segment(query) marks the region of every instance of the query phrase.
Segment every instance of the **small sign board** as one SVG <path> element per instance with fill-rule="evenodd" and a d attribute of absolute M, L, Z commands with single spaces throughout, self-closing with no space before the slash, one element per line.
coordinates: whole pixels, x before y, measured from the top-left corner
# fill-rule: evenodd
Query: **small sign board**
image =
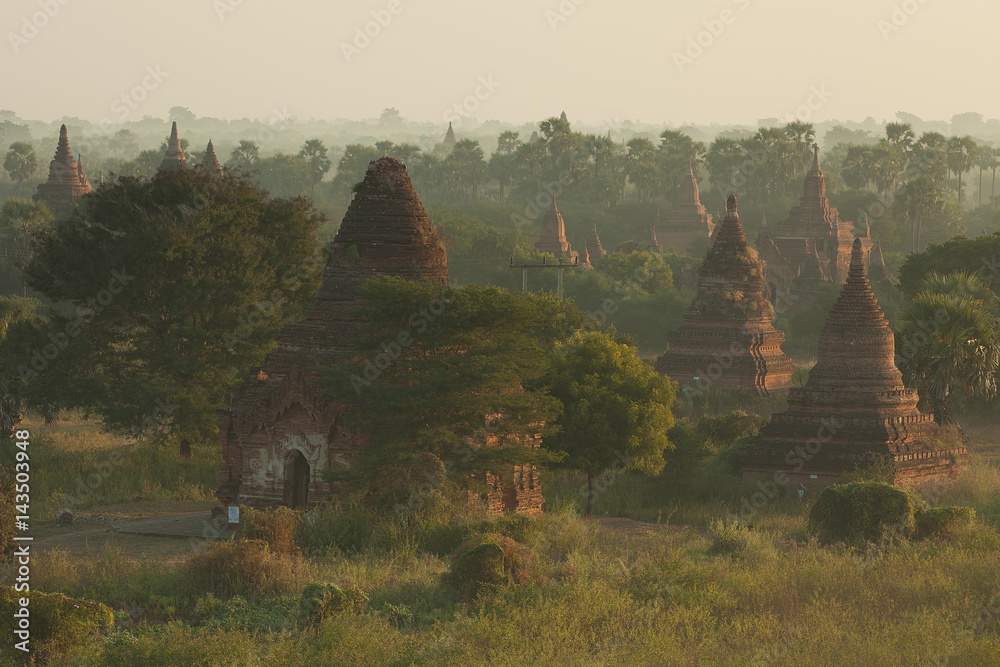
<path fill-rule="evenodd" d="M 233 524 L 238 524 L 239 522 L 240 510 L 239 506 L 228 506 L 228 523 Z"/>

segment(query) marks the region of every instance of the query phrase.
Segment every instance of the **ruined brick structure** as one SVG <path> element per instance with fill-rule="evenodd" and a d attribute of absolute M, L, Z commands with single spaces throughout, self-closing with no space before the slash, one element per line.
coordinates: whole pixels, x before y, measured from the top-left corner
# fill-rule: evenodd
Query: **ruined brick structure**
<path fill-rule="evenodd" d="M 773 310 L 763 295 L 763 271 L 756 253 L 749 247 L 739 219 L 736 198 L 730 194 L 726 215 L 716 226 L 712 244 L 704 261 L 698 269 L 697 295 L 689 308 L 685 311 L 680 329 L 667 335 L 669 348 L 656 362 L 656 369 L 679 383 L 684 394 L 690 395 L 713 386 L 725 390 L 744 390 L 766 396 L 790 387 L 794 366 L 781 350 L 784 334 L 773 327 Z"/>
<path fill-rule="evenodd" d="M 79 161 L 75 160 L 69 144 L 67 127 L 64 123 L 60 129 L 60 134 L 54 159 L 50 162 L 48 179 L 38 186 L 33 200 L 45 202 L 57 222 L 70 217 L 77 206 L 81 197 L 93 191 L 91 184 L 84 171 L 81 156 Z"/>
<path fill-rule="evenodd" d="M 714 228 L 712 216 L 701 203 L 698 185 L 693 170 L 693 166 L 690 162 L 688 172 L 681 184 L 677 203 L 662 220 L 658 219 L 653 231 L 654 237 L 659 239 L 658 244 L 684 253 L 691 249 L 693 243 L 700 236 L 711 236 Z"/>
<path fill-rule="evenodd" d="M 854 241 L 847 281 L 821 332 L 816 362 L 804 387 L 794 388 L 788 394 L 788 410 L 772 416 L 756 444 L 743 453 L 741 464 L 744 478 L 764 478 L 780 485 L 804 485 L 808 490 L 830 484 L 845 472 L 871 464 L 881 456 L 895 463 L 897 483 L 918 482 L 952 476 L 968 457 L 957 431 L 936 425 L 931 415 L 917 411 L 918 391 L 906 388 L 894 361 L 894 337 L 866 279 L 864 242 L 859 238 Z"/>
<path fill-rule="evenodd" d="M 176 122 L 173 122 L 164 157 L 159 166 L 158 171 L 184 170 L 188 168 L 187 160 L 181 146 Z"/>
<path fill-rule="evenodd" d="M 412 185 L 405 165 L 387 156 L 371 163 L 334 239 L 321 285 L 299 322 L 285 326 L 278 338 L 276 350 L 268 355 L 261 367 L 251 368 L 240 386 L 231 393 L 231 409 L 217 411 L 223 459 L 217 496 L 223 503 L 257 506 L 311 506 L 326 497 L 331 488 L 322 476 L 322 470 L 353 461 L 366 436 L 347 431 L 343 425 L 344 405 L 327 402 L 313 386 L 320 366 L 332 366 L 352 358 L 360 330 L 360 309 L 363 304 L 363 285 L 374 276 L 395 276 L 445 287 L 448 283 L 447 255 Z M 518 475 L 504 488 L 494 489 L 506 510 L 528 511 L 540 505 L 541 494 L 532 468 L 530 475 Z"/>
<path fill-rule="evenodd" d="M 586 249 L 591 263 L 597 262 L 607 256 L 607 251 L 604 249 L 595 224 L 593 228 L 593 232 L 586 242 Z"/>
<path fill-rule="evenodd" d="M 449 121 L 449 125 L 444 138 L 443 141 L 444 146 L 450 148 L 454 147 L 457 142 L 456 134 L 455 134 L 452 123 L 453 122 Z"/>
<path fill-rule="evenodd" d="M 894 276 L 891 275 L 886 268 L 879 241 L 876 240 L 869 257 L 868 277 L 872 283 L 886 282 L 895 284 L 897 282 Z"/>
<path fill-rule="evenodd" d="M 201 163 L 202 169 L 207 173 L 215 177 L 222 177 L 222 167 L 218 159 L 214 149 L 213 142 L 209 140 L 206 151 Z"/>
<path fill-rule="evenodd" d="M 564 220 L 557 207 L 555 198 L 553 194 L 550 208 L 542 222 L 541 234 L 539 240 L 535 245 L 536 250 L 541 253 L 549 253 L 554 255 L 558 258 L 567 257 L 570 263 L 578 256 L 578 252 L 573 250 L 566 237 Z"/>
<path fill-rule="evenodd" d="M 783 300 L 787 303 L 803 303 L 807 301 L 816 282 L 842 284 L 846 281 L 851 255 L 851 249 L 855 236 L 853 223 L 841 220 L 837 208 L 830 206 L 826 193 L 825 177 L 820 166 L 817 146 L 814 150 L 813 164 L 805 177 L 803 195 L 798 205 L 792 207 L 788 218 L 771 229 L 763 224 L 756 240 L 756 246 L 765 265 L 766 289 L 772 301 Z M 866 225 L 859 231 L 866 256 L 871 248 L 870 234 Z"/>

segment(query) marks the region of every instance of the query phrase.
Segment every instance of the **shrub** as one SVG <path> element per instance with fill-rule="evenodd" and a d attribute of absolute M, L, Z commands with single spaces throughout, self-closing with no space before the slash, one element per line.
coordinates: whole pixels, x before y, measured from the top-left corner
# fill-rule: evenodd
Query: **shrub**
<path fill-rule="evenodd" d="M 14 549 L 15 520 L 14 485 L 5 465 L 0 465 L 0 562 L 7 562 L 13 553 Z"/>
<path fill-rule="evenodd" d="M 330 506 L 325 505 L 305 513 L 298 528 L 296 537 L 298 544 L 309 551 L 319 551 L 332 548 L 349 553 L 358 553 L 371 546 L 374 523 L 372 515 L 359 503 L 355 502 L 344 507 L 340 505 Z"/>
<path fill-rule="evenodd" d="M 305 625 L 314 625 L 320 623 L 323 619 L 341 614 L 350 611 L 357 614 L 365 613 L 369 600 L 367 595 L 356 587 L 344 591 L 333 583 L 311 583 L 304 588 L 299 603 L 299 622 Z"/>
<path fill-rule="evenodd" d="M 907 492 L 889 484 L 869 482 L 830 485 L 820 493 L 809 513 L 808 522 L 809 531 L 817 536 L 822 543 L 842 542 L 853 545 L 859 545 L 865 542 L 879 542 L 896 536 L 910 538 L 915 532 L 915 499 Z"/>
<path fill-rule="evenodd" d="M 30 646 L 36 655 L 50 655 L 75 650 L 93 636 L 114 627 L 114 614 L 110 608 L 96 601 L 73 598 L 60 594 L 48 594 L 37 591 L 20 593 L 7 586 L 0 586 L 0 613 L 3 617 L 0 629 L 8 640 L 4 645 L 11 655 L 23 653 L 13 648 L 13 643 L 20 640 L 15 638 L 16 620 L 13 615 L 20 608 L 19 597 L 29 598 Z"/>
<path fill-rule="evenodd" d="M 211 592 L 222 598 L 238 595 L 249 596 L 267 596 L 284 592 L 294 585 L 298 562 L 294 558 L 273 553 L 264 540 L 232 539 L 211 543 L 203 551 L 192 556 L 187 563 L 194 584 L 202 591 Z"/>
<path fill-rule="evenodd" d="M 259 510 L 248 507 L 241 507 L 241 525 L 237 537 L 249 540 L 261 540 L 267 543 L 272 552 L 278 554 L 299 554 L 300 549 L 295 540 L 297 531 L 302 521 L 302 514 L 287 507 L 279 507 L 273 510 Z"/>
<path fill-rule="evenodd" d="M 949 539 L 953 537 L 961 530 L 973 524 L 975 520 L 975 510 L 969 507 L 948 506 L 944 507 L 922 508 L 917 510 L 915 517 L 917 538 L 931 538 L 935 537 Z"/>
<path fill-rule="evenodd" d="M 717 519 L 710 524 L 708 532 L 713 541 L 708 553 L 715 555 L 729 555 L 747 558 L 760 557 L 764 558 L 775 557 L 778 553 L 771 538 L 767 535 L 752 529 L 746 524 L 735 521 L 725 521 Z"/>
<path fill-rule="evenodd" d="M 499 534 L 491 533 L 472 537 L 460 548 L 453 559 L 449 577 L 450 581 L 464 598 L 470 599 L 486 587 L 493 586 L 505 586 L 511 583 L 525 583 L 529 581 L 538 581 L 540 577 L 532 561 L 530 552 L 522 545 L 509 538 Z"/>

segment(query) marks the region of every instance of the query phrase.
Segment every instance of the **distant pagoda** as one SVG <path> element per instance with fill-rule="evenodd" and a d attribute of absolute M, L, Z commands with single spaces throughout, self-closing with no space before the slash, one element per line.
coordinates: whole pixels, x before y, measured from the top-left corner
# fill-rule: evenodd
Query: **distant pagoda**
<path fill-rule="evenodd" d="M 443 140 L 443 144 L 447 147 L 454 147 L 457 142 L 456 135 L 453 128 L 452 122 L 450 122 L 445 136 Z"/>
<path fill-rule="evenodd" d="M 689 162 L 687 175 L 681 181 L 677 204 L 670 210 L 662 220 L 658 219 L 653 231 L 663 246 L 675 249 L 683 253 L 690 250 L 695 240 L 700 236 L 710 237 L 714 229 L 712 216 L 700 202 L 700 195 L 696 177 L 693 170 L 693 164 Z"/>
<path fill-rule="evenodd" d="M 79 203 L 79 197 L 94 191 L 84 171 L 81 158 L 79 162 L 74 157 L 69 144 L 67 127 L 64 123 L 60 129 L 60 134 L 54 159 L 50 163 L 47 181 L 38 186 L 32 199 L 45 203 L 57 221 L 69 218 Z"/>
<path fill-rule="evenodd" d="M 777 484 L 801 484 L 809 489 L 830 484 L 844 473 L 884 459 L 895 465 L 895 483 L 918 482 L 953 475 L 968 457 L 956 430 L 935 424 L 932 415 L 917 410 L 918 391 L 905 388 L 901 374 L 894 362 L 894 336 L 872 292 L 866 274 L 864 245 L 860 238 L 854 240 L 846 283 L 821 332 L 816 362 L 805 386 L 789 390 L 787 411 L 773 415 L 756 444 L 744 452 L 741 463 L 744 478 L 772 477 Z"/>
<path fill-rule="evenodd" d="M 773 310 L 763 295 L 763 271 L 756 252 L 748 246 L 738 215 L 736 197 L 729 195 L 726 215 L 716 227 L 712 244 L 704 261 L 698 269 L 697 295 L 689 308 L 685 311 L 680 329 L 668 335 L 669 349 L 656 361 L 656 370 L 678 382 L 686 396 L 710 388 L 749 391 L 765 396 L 790 388 L 794 365 L 780 349 L 785 335 L 772 326 Z"/>
<path fill-rule="evenodd" d="M 771 228 L 762 226 L 755 243 L 765 265 L 766 281 L 773 300 L 775 293 L 807 297 L 814 281 L 843 284 L 847 276 L 854 237 L 854 223 L 841 220 L 837 208 L 830 206 L 826 193 L 825 177 L 819 163 L 819 148 L 815 145 L 813 163 L 804 180 L 803 195 L 797 205 L 791 208 L 788 219 Z M 865 252 L 871 250 L 871 240 L 867 225 L 862 225 L 859 230 Z"/>
<path fill-rule="evenodd" d="M 219 178 L 222 174 L 222 167 L 218 159 L 214 149 L 213 142 L 209 140 L 206 151 L 201 163 L 202 168 L 206 173 Z"/>
<path fill-rule="evenodd" d="M 600 260 L 607 256 L 607 252 L 603 246 L 597 230 L 596 224 L 594 224 L 593 231 L 586 243 L 586 247 L 590 260 L 592 263 Z"/>
<path fill-rule="evenodd" d="M 171 132 L 164 157 L 159 166 L 157 171 L 169 171 L 184 170 L 188 169 L 187 160 L 180 143 L 177 126 L 177 122 L 173 122 Z"/>
<path fill-rule="evenodd" d="M 571 246 L 566 237 L 564 220 L 557 207 L 555 197 L 553 194 L 550 208 L 542 222 L 542 227 L 539 241 L 535 245 L 535 249 L 540 253 L 554 254 L 557 258 L 566 256 L 571 261 L 579 255 Z"/>
<path fill-rule="evenodd" d="M 882 253 L 879 240 L 875 242 L 869 257 L 869 262 L 868 275 L 871 282 L 876 283 L 884 282 L 896 284 L 896 280 L 887 270 Z"/>

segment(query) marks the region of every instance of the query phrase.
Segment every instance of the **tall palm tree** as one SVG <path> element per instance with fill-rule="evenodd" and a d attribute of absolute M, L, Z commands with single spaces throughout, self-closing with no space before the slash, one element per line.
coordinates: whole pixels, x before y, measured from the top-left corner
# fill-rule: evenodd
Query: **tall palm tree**
<path fill-rule="evenodd" d="M 15 266 L 22 274 L 22 296 L 26 296 L 26 283 L 23 277 L 23 273 L 31 257 L 32 243 L 40 233 L 51 226 L 52 216 L 47 206 L 42 202 L 12 197 L 6 200 L 0 208 L 0 238 L 4 238 L 5 256 L 12 258 Z"/>
<path fill-rule="evenodd" d="M 305 159 L 309 165 L 310 176 L 311 184 L 310 197 L 314 198 L 315 185 L 320 182 L 331 167 L 332 163 L 328 156 L 328 151 L 321 139 L 311 139 L 306 141 L 299 153 L 299 156 Z"/>
<path fill-rule="evenodd" d="M 23 185 L 38 171 L 38 160 L 33 147 L 29 142 L 19 142 L 12 143 L 5 158 L 3 166 L 8 173 L 11 179 L 18 181 L 18 197 L 20 197 Z"/>
<path fill-rule="evenodd" d="M 926 290 L 919 293 L 902 315 L 897 341 L 898 364 L 906 383 L 917 388 L 923 398 L 932 405 L 935 421 L 940 424 L 955 423 L 952 407 L 956 391 L 961 389 L 967 395 L 995 396 L 996 392 L 996 375 L 1000 362 L 1000 322 L 980 300 L 961 294 L 948 294 Z"/>
<path fill-rule="evenodd" d="M 971 170 L 974 165 L 977 145 L 971 136 L 950 137 L 947 143 L 948 156 L 947 160 L 949 169 L 958 175 L 958 190 L 957 197 L 960 205 L 963 199 L 962 174 Z"/>

